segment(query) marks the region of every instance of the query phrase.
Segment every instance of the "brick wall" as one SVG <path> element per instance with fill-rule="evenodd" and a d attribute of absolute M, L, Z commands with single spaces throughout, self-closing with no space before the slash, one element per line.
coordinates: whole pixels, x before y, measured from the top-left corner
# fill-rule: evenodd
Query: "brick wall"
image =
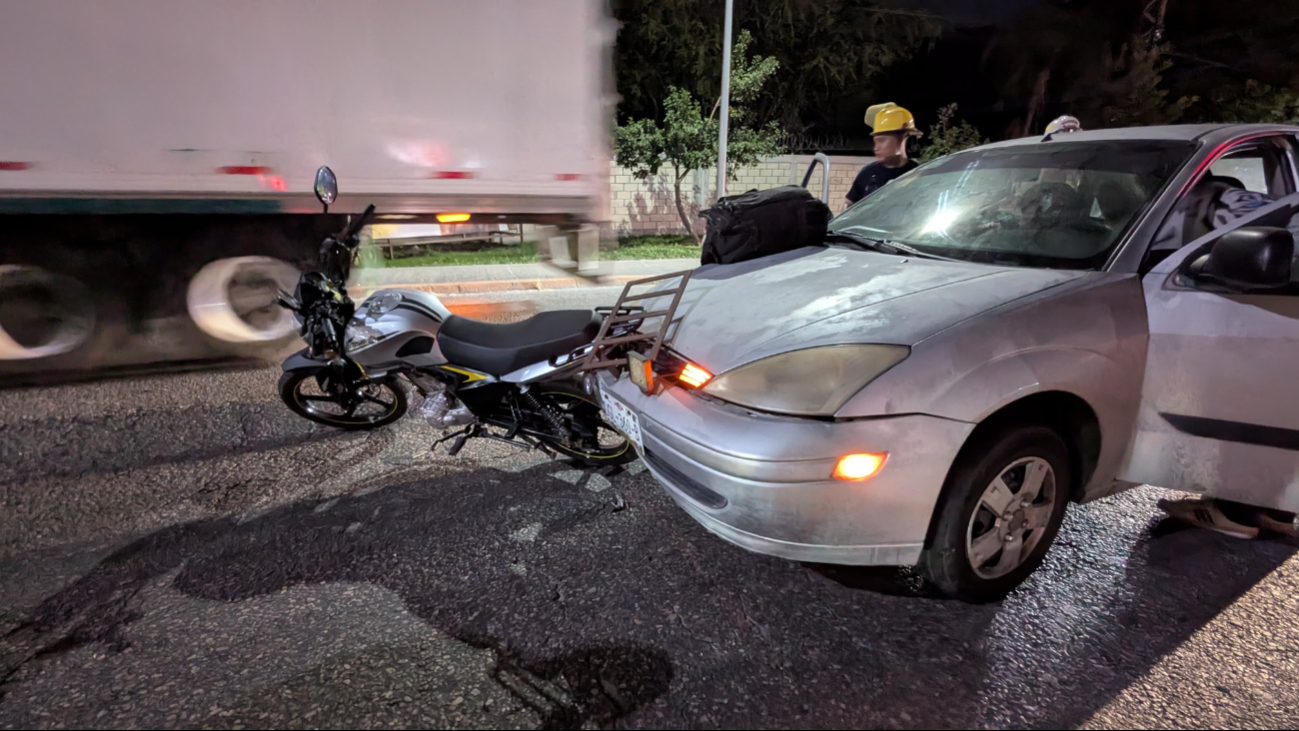
<path fill-rule="evenodd" d="M 661 233 L 681 233 L 685 231 L 676 210 L 671 179 L 665 174 L 647 181 L 636 180 L 627 170 L 611 165 L 610 233 L 619 236 Z M 807 155 L 787 155 L 771 159 L 752 167 L 739 170 L 726 186 L 729 193 L 800 183 L 813 157 Z M 831 157 L 830 207 L 837 214 L 847 206 L 844 198 L 857 172 L 874 158 L 858 157 Z M 683 201 L 697 231 L 702 232 L 704 222 L 696 215 L 711 194 L 716 181 L 715 169 L 694 172 L 682 181 Z M 822 170 L 819 165 L 807 187 L 816 195 L 821 195 Z"/>

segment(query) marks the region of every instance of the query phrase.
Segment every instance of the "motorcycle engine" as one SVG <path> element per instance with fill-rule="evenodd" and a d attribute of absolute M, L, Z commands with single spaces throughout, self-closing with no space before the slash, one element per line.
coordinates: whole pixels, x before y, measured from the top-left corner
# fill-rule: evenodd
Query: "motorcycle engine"
<path fill-rule="evenodd" d="M 452 395 L 446 392 L 445 385 L 431 378 L 420 378 L 416 383 L 423 396 L 423 400 L 419 407 L 420 416 L 431 426 L 438 429 L 443 429 L 471 424 L 477 419 L 465 405 Z"/>

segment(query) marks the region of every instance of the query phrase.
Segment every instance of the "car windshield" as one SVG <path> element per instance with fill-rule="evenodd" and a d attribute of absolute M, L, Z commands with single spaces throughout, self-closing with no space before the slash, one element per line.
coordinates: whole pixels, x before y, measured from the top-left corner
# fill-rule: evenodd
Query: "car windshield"
<path fill-rule="evenodd" d="M 889 184 L 840 215 L 830 224 L 830 231 L 868 243 L 896 244 L 918 253 L 994 264 L 1048 268 L 1099 269 L 1132 223 L 1187 159 L 1196 145 L 1186 141 L 1134 140 L 1126 141 L 1056 142 L 961 152 L 923 166 Z"/>

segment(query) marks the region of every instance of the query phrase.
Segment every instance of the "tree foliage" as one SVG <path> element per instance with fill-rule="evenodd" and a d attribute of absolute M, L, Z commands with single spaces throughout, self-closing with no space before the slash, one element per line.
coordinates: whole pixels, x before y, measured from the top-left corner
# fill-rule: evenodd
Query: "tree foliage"
<path fill-rule="evenodd" d="M 1292 52 L 1293 38 L 1299 30 L 1299 3 L 1224 3 L 1219 0 L 1179 0 L 1170 3 L 1161 43 L 1151 44 L 1150 24 L 1140 16 L 1141 4 L 1119 0 L 1075 0 L 1035 3 L 1008 26 L 995 33 L 983 56 L 982 74 L 999 82 L 1002 104 L 1016 119 L 1002 132 L 1006 137 L 1040 133 L 1047 120 L 1064 113 L 1076 115 L 1086 128 L 1177 123 L 1191 121 L 1266 121 L 1293 119 L 1293 88 L 1299 88 L 1299 62 Z"/>
<path fill-rule="evenodd" d="M 709 114 L 705 117 L 701 103 L 686 89 L 670 87 L 663 105 L 664 110 L 662 122 L 647 118 L 631 120 L 618 127 L 615 141 L 616 161 L 639 179 L 646 180 L 666 170 L 673 185 L 675 205 L 683 226 L 694 235 L 694 229 L 682 196 L 682 182 L 691 172 L 712 167 L 717 159 L 720 123 L 717 117 L 720 100 L 717 96 Z M 779 68 L 778 62 L 768 57 L 748 55 L 753 36 L 747 31 L 742 31 L 733 45 L 727 155 L 729 177 L 735 168 L 753 165 L 762 159 L 782 152 L 780 144 L 781 131 L 775 123 L 755 124 L 747 106 L 761 97 L 763 86 Z"/>
<path fill-rule="evenodd" d="M 1242 84 L 1224 85 L 1214 90 L 1197 111 L 1196 116 L 1203 121 L 1234 123 L 1248 123 L 1299 124 L 1299 91 L 1288 88 L 1279 88 L 1251 79 Z"/>
<path fill-rule="evenodd" d="M 920 160 L 925 162 L 988 142 L 974 126 L 963 120 L 956 121 L 957 103 L 952 103 L 938 110 L 938 120 L 930 129 L 929 135 L 930 141 L 924 148 Z"/>
<path fill-rule="evenodd" d="M 1197 98 L 1188 96 L 1171 99 L 1169 90 L 1163 82 L 1163 74 L 1174 64 L 1167 56 L 1170 49 L 1169 44 L 1151 45 L 1139 36 L 1134 36 L 1114 54 L 1108 46 L 1104 49 L 1096 69 L 1098 78 L 1083 80 L 1096 91 L 1079 100 L 1079 113 L 1092 118 L 1094 127 L 1118 127 L 1177 123 Z"/>
<path fill-rule="evenodd" d="M 938 36 L 941 27 L 934 17 L 902 6 L 894 0 L 746 0 L 734 3 L 736 28 L 751 31 L 756 50 L 777 64 L 761 96 L 748 105 L 754 120 L 761 123 L 775 121 L 791 132 L 803 131 L 807 119 L 817 117 L 850 93 L 863 89 L 893 63 L 908 57 Z M 699 100 L 718 96 L 722 46 L 723 4 L 720 0 L 619 0 L 614 9 L 622 25 L 618 36 L 615 61 L 621 118 L 662 118 L 671 87 L 682 88 Z"/>

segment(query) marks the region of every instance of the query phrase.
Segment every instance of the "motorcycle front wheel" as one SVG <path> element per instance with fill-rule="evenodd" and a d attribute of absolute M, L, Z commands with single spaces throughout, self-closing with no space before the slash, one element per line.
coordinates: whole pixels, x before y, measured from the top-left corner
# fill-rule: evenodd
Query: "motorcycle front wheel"
<path fill-rule="evenodd" d="M 376 381 L 360 387 L 358 397 L 346 404 L 338 395 L 327 393 L 320 388 L 314 374 L 290 371 L 283 374 L 279 381 L 280 398 L 292 411 L 313 422 L 345 430 L 367 430 L 386 426 L 401 418 L 407 412 L 408 404 L 404 390 L 393 380 Z"/>
<path fill-rule="evenodd" d="M 539 436 L 549 448 L 588 466 L 622 465 L 634 461 L 638 456 L 629 439 L 619 432 L 605 420 L 600 406 L 593 398 L 578 387 L 560 383 L 554 383 L 538 387 L 536 393 L 556 408 L 571 433 L 577 434 L 579 438 L 564 440 Z"/>

